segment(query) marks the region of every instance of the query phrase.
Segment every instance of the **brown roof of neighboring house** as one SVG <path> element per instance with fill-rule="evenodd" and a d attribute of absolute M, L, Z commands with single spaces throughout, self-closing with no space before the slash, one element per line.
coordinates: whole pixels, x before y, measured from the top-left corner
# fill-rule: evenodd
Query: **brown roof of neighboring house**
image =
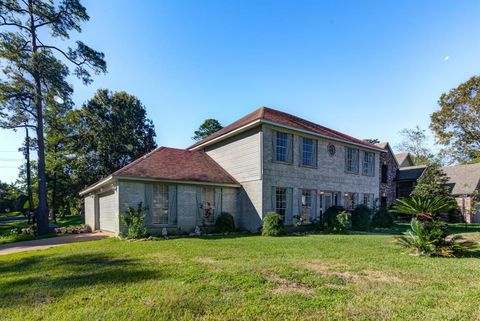
<path fill-rule="evenodd" d="M 473 164 L 459 165 L 441 168 L 449 178 L 449 185 L 453 186 L 452 193 L 454 195 L 473 194 L 477 188 L 480 188 L 480 163 Z"/>
<path fill-rule="evenodd" d="M 244 126 L 246 126 L 256 121 L 261 121 L 265 123 L 270 123 L 274 125 L 281 125 L 297 129 L 306 131 L 349 143 L 351 143 L 373 149 L 379 150 L 379 147 L 375 145 L 342 133 L 317 124 L 298 117 L 281 111 L 266 107 L 262 107 L 243 117 L 220 130 L 210 135 L 204 139 L 192 145 L 187 149 L 192 149 L 229 133 Z"/>
<path fill-rule="evenodd" d="M 406 167 L 413 166 L 413 164 L 414 164 L 412 159 L 410 153 L 398 153 L 394 155 L 400 167 Z M 408 164 L 404 164 L 407 160 L 408 162 Z"/>
<path fill-rule="evenodd" d="M 191 151 L 180 149 L 164 147 L 160 147 L 113 173 L 112 176 L 126 176 L 165 180 L 199 182 L 222 184 L 238 184 L 238 182 L 218 164 L 204 152 L 198 151 Z"/>

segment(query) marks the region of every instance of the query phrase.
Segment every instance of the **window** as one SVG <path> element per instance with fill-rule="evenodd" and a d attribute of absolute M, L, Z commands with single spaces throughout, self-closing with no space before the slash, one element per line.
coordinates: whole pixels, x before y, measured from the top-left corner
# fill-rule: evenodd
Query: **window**
<path fill-rule="evenodd" d="M 370 193 L 367 193 L 363 194 L 363 205 L 370 207 L 373 207 L 373 201 L 374 195 Z"/>
<path fill-rule="evenodd" d="M 345 148 L 345 171 L 348 173 L 358 173 L 359 171 L 359 150 L 354 148 L 346 147 Z"/>
<path fill-rule="evenodd" d="M 312 208 L 313 202 L 312 198 L 313 190 L 303 189 L 301 195 L 301 217 L 306 221 L 308 221 L 311 217 L 313 213 L 312 212 Z"/>
<path fill-rule="evenodd" d="M 388 175 L 388 165 L 384 164 L 383 163 L 381 170 L 381 182 L 383 183 L 387 183 Z"/>
<path fill-rule="evenodd" d="M 307 166 L 316 166 L 316 141 L 312 139 L 302 137 L 302 142 L 302 165 Z"/>
<path fill-rule="evenodd" d="M 161 184 L 154 184 L 153 187 L 152 210 L 152 224 L 168 224 L 169 212 L 169 201 L 168 186 Z"/>
<path fill-rule="evenodd" d="M 353 210 L 357 204 L 358 194 L 356 193 L 345 193 L 345 208 L 349 210 Z"/>
<path fill-rule="evenodd" d="M 364 152 L 363 162 L 362 171 L 362 175 L 369 176 L 374 176 L 375 158 L 375 154 L 371 152 Z"/>
<path fill-rule="evenodd" d="M 277 187 L 275 193 L 275 212 L 280 215 L 281 215 L 284 220 L 285 216 L 287 207 L 287 195 L 286 188 L 281 188 Z"/>
<path fill-rule="evenodd" d="M 293 150 L 292 145 L 292 135 L 282 132 L 276 132 L 275 141 L 275 161 L 282 162 L 291 163 L 292 161 Z"/>
<path fill-rule="evenodd" d="M 381 198 L 380 205 L 382 208 L 386 208 L 387 206 L 387 197 L 383 196 Z"/>
<path fill-rule="evenodd" d="M 203 217 L 202 217 L 204 224 L 210 225 L 215 223 L 215 188 L 205 187 L 202 190 L 202 197 L 201 212 Z"/>

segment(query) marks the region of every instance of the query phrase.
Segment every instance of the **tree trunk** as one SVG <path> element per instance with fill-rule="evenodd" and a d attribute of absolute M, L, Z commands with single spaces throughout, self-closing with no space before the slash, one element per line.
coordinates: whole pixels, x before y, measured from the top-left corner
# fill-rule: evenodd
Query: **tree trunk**
<path fill-rule="evenodd" d="M 52 206 L 52 218 L 55 223 L 58 221 L 56 221 L 57 205 L 57 199 L 56 201 L 57 195 L 57 172 L 55 171 L 53 176 L 52 199 L 51 208 Z"/>
<path fill-rule="evenodd" d="M 38 69 L 38 65 L 35 59 L 38 59 L 37 54 L 38 49 L 37 46 L 37 40 L 33 12 L 33 0 L 28 1 L 29 6 L 31 34 L 32 40 L 32 59 L 34 59 L 32 75 L 35 83 L 35 104 L 37 120 L 36 130 L 38 143 L 38 150 L 37 154 L 38 158 L 38 207 L 36 213 L 37 217 L 36 221 L 38 234 L 44 234 L 48 233 L 48 214 L 47 191 L 45 167 L 45 152 L 44 137 L 43 114 L 42 88 L 41 85 L 40 73 Z"/>

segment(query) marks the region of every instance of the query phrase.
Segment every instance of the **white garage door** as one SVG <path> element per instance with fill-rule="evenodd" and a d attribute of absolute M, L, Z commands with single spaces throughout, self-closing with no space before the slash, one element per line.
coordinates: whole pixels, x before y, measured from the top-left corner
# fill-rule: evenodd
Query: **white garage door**
<path fill-rule="evenodd" d="M 104 230 L 109 231 L 116 232 L 116 218 L 115 220 L 116 213 L 114 203 L 115 205 L 115 193 L 114 192 L 107 194 L 99 196 L 99 220 L 100 230 Z"/>

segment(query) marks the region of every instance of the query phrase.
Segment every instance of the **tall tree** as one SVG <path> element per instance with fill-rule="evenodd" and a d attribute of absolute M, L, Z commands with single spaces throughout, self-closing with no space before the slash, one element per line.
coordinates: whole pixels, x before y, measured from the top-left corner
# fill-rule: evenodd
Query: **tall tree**
<path fill-rule="evenodd" d="M 207 119 L 200 125 L 199 129 L 194 132 L 194 137 L 193 135 L 192 140 L 199 141 L 212 134 L 223 128 L 223 127 L 218 120 L 214 119 Z"/>
<path fill-rule="evenodd" d="M 431 162 L 427 167 L 425 171 L 422 175 L 417 181 L 415 188 L 412 193 L 412 196 L 416 196 L 426 198 L 433 198 L 436 196 L 442 196 L 447 198 L 451 198 L 450 189 L 447 183 L 449 179 L 445 173 L 442 169 L 439 163 L 435 162 Z"/>
<path fill-rule="evenodd" d="M 402 141 L 394 147 L 398 150 L 402 152 L 406 152 L 411 154 L 415 165 L 420 165 L 429 164 L 433 160 L 434 156 L 430 149 L 427 146 L 427 139 L 426 130 L 422 129 L 417 125 L 414 129 L 404 129 L 398 133 L 402 136 Z"/>
<path fill-rule="evenodd" d="M 156 148 L 154 124 L 147 116 L 145 108 L 139 99 L 125 92 L 117 92 L 113 93 L 105 89 L 97 90 L 93 98 L 83 105 L 81 109 L 73 111 L 70 120 L 75 128 L 73 136 L 74 143 L 72 148 L 76 151 L 75 164 L 75 174 L 79 176 L 82 185 L 89 184 L 112 173 L 137 158 L 151 151 Z"/>
<path fill-rule="evenodd" d="M 86 84 L 92 81 L 89 69 L 97 73 L 106 72 L 106 65 L 103 54 L 92 49 L 80 41 L 76 41 L 76 47 L 64 50 L 46 41 L 69 39 L 72 31 L 81 32 L 81 23 L 89 19 L 86 9 L 81 5 L 79 0 L 0 0 L 0 26 L 4 28 L 0 35 L 0 58 L 4 63 L 3 74 L 6 78 L 0 82 L 0 114 L 2 121 L 0 125 L 5 128 L 15 128 L 28 126 L 35 129 L 37 138 L 38 180 L 38 191 L 39 201 L 37 211 L 37 229 L 40 234 L 48 233 L 48 214 L 44 132 L 45 121 L 44 116 L 44 108 L 48 99 L 59 97 L 64 101 L 68 101 L 73 90 L 65 78 L 69 75 L 69 70 L 64 61 L 74 66 L 74 75 L 78 77 Z"/>
<path fill-rule="evenodd" d="M 446 93 L 442 94 L 438 102 L 440 109 L 431 115 L 431 123 L 430 127 L 435 135 L 437 142 L 443 146 L 442 153 L 449 156 L 452 161 L 465 163 L 472 162 L 480 162 L 480 76 L 474 76 L 464 83 Z"/>

